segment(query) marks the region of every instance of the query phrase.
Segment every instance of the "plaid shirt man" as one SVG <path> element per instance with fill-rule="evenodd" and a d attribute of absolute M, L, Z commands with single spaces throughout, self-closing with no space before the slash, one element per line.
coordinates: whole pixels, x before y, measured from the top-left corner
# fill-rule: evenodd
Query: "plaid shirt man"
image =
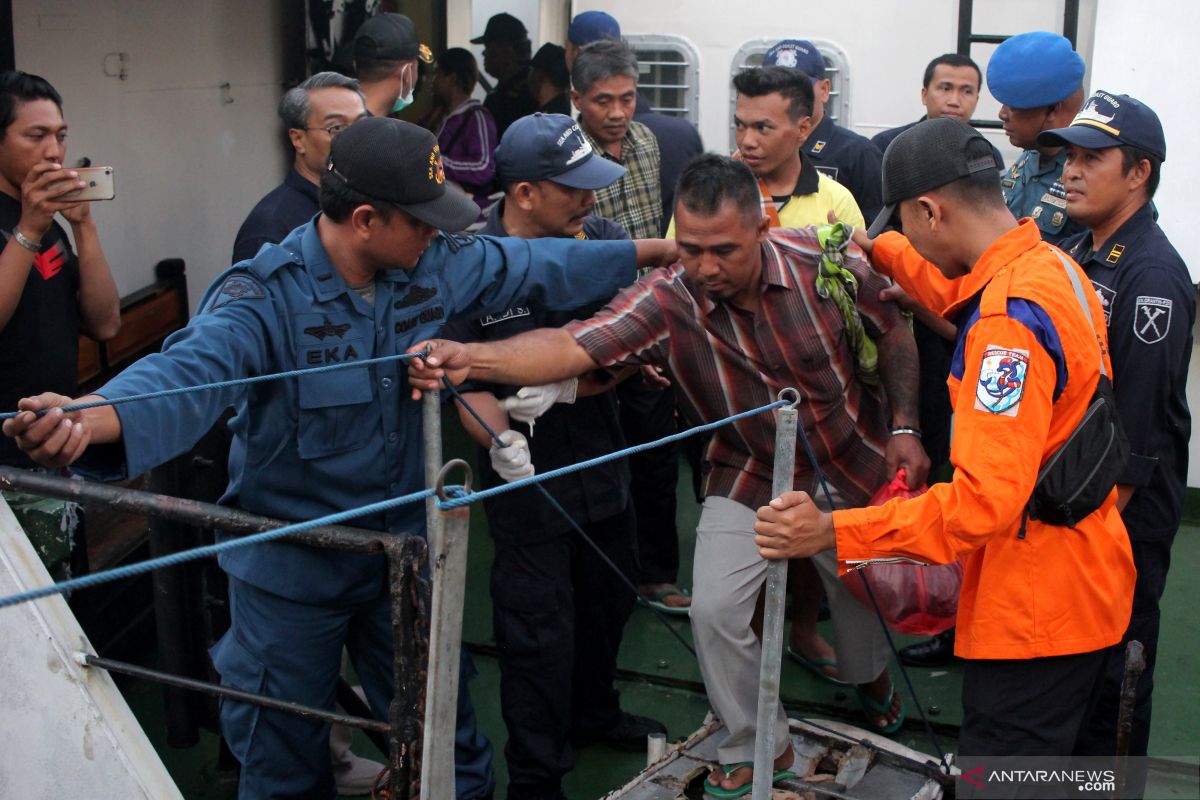
<path fill-rule="evenodd" d="M 846 341 L 843 318 L 833 301 L 820 298 L 814 284 L 821 248 L 812 229 L 775 229 L 763 244 L 762 306 L 756 315 L 712 299 L 687 280 L 682 264 L 656 271 L 626 289 L 593 318 L 566 326 L 580 345 L 600 365 L 653 363 L 667 367 L 685 412 L 696 422 L 712 421 L 773 402 L 780 389 L 793 386 L 801 392 L 800 418 L 822 468 L 850 507 L 864 505 L 886 477 L 887 412 L 881 397 L 856 379 L 856 358 Z M 771 499 L 775 421 L 763 413 L 717 429 L 708 449 L 704 494 L 726 497 L 753 509 Z M 846 254 L 846 266 L 859 280 L 858 308 L 869 335 L 877 339 L 903 320 L 894 304 L 878 302 L 878 294 L 888 284 L 855 252 Z M 813 492 L 815 479 L 805 458 L 796 458 L 796 487 Z"/>
<path fill-rule="evenodd" d="M 604 158 L 626 167 L 627 174 L 611 186 L 596 191 L 597 202 L 593 214 L 610 219 L 622 225 L 633 239 L 659 238 L 662 216 L 659 145 L 653 133 L 642 123 L 631 121 L 621 144 L 621 158 L 614 157 L 584 128 L 584 133 L 594 150 Z"/>

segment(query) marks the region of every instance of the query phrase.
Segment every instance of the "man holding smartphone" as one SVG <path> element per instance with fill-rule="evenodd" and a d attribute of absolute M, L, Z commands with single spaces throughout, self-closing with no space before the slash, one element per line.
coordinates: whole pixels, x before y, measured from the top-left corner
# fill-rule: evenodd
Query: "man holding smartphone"
<path fill-rule="evenodd" d="M 0 236 L 4 237 L 0 257 L 0 408 L 14 408 L 18 399 L 53 387 L 52 391 L 73 394 L 77 387 L 78 336 L 81 332 L 100 342 L 115 336 L 120 324 L 119 296 L 87 202 L 66 200 L 68 194 L 86 187 L 75 171 L 65 168 L 67 126 L 63 117 L 61 96 L 44 78 L 17 71 L 0 73 Z M 0 465 L 30 467 L 35 464 L 7 437 L 0 442 Z M 53 219 L 58 213 L 70 223 L 78 254 L 74 253 L 63 227 Z"/>

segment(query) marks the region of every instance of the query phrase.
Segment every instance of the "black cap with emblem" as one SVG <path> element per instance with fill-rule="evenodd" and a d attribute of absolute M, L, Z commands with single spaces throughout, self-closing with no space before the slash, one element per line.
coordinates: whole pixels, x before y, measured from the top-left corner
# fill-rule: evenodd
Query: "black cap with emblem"
<path fill-rule="evenodd" d="M 430 49 L 419 41 L 414 23 L 405 15 L 394 13 L 381 13 L 367 19 L 359 28 L 353 41 L 353 52 L 356 60 L 406 61 L 418 58 L 428 64 L 433 60 Z"/>
<path fill-rule="evenodd" d="M 458 189 L 447 186 L 437 140 L 431 132 L 413 124 L 387 117 L 371 117 L 356 123 L 332 139 L 326 170 L 355 191 L 371 198 L 393 204 L 426 224 L 446 231 L 461 231 L 477 220 L 479 209 L 472 199 Z"/>

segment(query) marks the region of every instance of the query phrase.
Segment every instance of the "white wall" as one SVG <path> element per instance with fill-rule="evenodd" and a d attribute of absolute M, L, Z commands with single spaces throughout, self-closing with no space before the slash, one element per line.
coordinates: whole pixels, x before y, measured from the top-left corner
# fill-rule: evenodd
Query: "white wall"
<path fill-rule="evenodd" d="M 275 108 L 282 90 L 282 0 L 266 2 L 150 0 L 14 0 L 13 17 L 17 68 L 45 76 L 62 93 L 69 130 L 68 163 L 87 155 L 95 165 L 113 165 L 118 195 L 114 201 L 94 204 L 101 237 L 122 295 L 150 283 L 157 260 L 176 256 L 185 258 L 193 306 L 212 279 L 228 265 L 237 228 L 258 199 L 282 179 L 286 166 Z M 128 79 L 104 76 L 106 53 L 127 53 Z M 231 85 L 227 93 L 218 87 L 227 81 Z"/>
<path fill-rule="evenodd" d="M 1195 187 L 1200 181 L 1200 156 L 1191 137 L 1200 119 L 1188 89 L 1188 77 L 1194 70 L 1191 47 L 1200 28 L 1200 5 L 1162 0 L 1143 0 L 1137 3 L 1105 2 L 1096 29 L 1092 69 L 1092 88 L 1132 95 L 1152 107 L 1161 118 L 1167 142 L 1167 156 L 1155 202 L 1160 214 L 1159 222 L 1189 267 L 1194 280 L 1200 277 L 1200 230 L 1195 223 L 1197 212 Z M 1188 400 L 1194 414 L 1200 411 L 1200 354 L 1194 347 L 1189 372 Z M 1189 467 L 1188 486 L 1200 486 L 1200 454 L 1193 443 Z M 1200 328 L 1193 335 L 1200 341 Z"/>
<path fill-rule="evenodd" d="M 576 0 L 572 11 L 604 10 L 616 17 L 627 34 L 668 33 L 687 37 L 700 53 L 700 130 L 707 147 L 720 148 L 728 141 L 730 80 L 733 58 L 743 43 L 760 38 L 799 38 L 828 40 L 840 46 L 849 59 L 850 127 L 867 136 L 918 119 L 924 112 L 919 96 L 925 64 L 938 55 L 957 50 L 958 0 L 856 0 L 838 5 L 810 0 L 759 0 L 750 7 L 742 2 L 686 0 Z M 978 33 L 1009 34 L 1038 29 L 1061 30 L 1063 0 L 976 0 L 974 30 Z M 1088 23 L 1098 0 L 1082 0 L 1080 50 L 1087 57 L 1090 44 Z M 999 106 L 984 89 L 976 117 L 996 119 Z M 1004 152 L 1007 160 L 1016 154 L 1000 131 L 984 133 Z M 984 70 L 993 47 L 977 45 L 971 54 Z"/>

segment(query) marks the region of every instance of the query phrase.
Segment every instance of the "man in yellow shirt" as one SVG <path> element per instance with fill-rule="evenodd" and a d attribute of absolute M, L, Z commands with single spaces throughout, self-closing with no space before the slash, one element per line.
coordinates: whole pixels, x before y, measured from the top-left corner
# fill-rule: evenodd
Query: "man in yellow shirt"
<path fill-rule="evenodd" d="M 771 227 L 793 228 L 825 224 L 829 210 L 835 211 L 838 220 L 859 228 L 865 225 L 861 211 L 848 189 L 817 170 L 800 148 L 811 133 L 814 96 L 811 81 L 802 73 L 781 66 L 746 68 L 733 79 L 736 92 L 735 127 L 738 150 L 734 157 L 744 161 L 758 179 L 764 213 L 771 221 Z M 674 238 L 673 220 L 666 237 Z"/>

